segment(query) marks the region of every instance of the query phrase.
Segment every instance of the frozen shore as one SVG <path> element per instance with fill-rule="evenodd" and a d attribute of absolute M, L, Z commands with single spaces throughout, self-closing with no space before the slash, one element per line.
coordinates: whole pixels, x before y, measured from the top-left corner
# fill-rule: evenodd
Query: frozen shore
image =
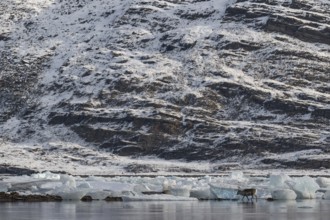
<path fill-rule="evenodd" d="M 330 177 L 301 175 L 298 177 L 297 173 L 291 176 L 284 173 L 273 173 L 266 175 L 259 175 L 238 171 L 234 171 L 217 175 L 201 175 L 191 174 L 178 176 L 174 175 L 160 175 L 156 176 L 138 175 L 127 175 L 107 177 L 93 176 L 74 176 L 66 174 L 59 174 L 48 172 L 19 176 L 2 176 L 0 184 L 0 201 L 46 201 L 79 200 L 134 201 L 182 201 L 205 200 L 243 200 L 242 196 L 237 194 L 238 189 L 256 189 L 256 194 L 259 199 L 275 200 L 330 199 Z M 249 202 L 253 198 L 247 198 Z"/>

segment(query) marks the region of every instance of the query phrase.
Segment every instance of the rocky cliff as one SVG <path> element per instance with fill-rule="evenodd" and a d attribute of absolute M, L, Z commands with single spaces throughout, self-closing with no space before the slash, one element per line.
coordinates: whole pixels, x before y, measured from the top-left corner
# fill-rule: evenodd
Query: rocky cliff
<path fill-rule="evenodd" d="M 7 0 L 0 3 L 0 47 L 0 112 L 0 130 L 4 141 L 17 142 L 29 141 L 44 142 L 57 138 L 66 141 L 81 141 L 88 146 L 106 150 L 122 156 L 153 155 L 167 159 L 200 160 L 262 164 L 266 166 L 278 166 L 296 168 L 330 168 L 329 148 L 330 144 L 330 2 L 325 0 L 131 0 L 124 1 L 86 0 L 27 0 Z"/>

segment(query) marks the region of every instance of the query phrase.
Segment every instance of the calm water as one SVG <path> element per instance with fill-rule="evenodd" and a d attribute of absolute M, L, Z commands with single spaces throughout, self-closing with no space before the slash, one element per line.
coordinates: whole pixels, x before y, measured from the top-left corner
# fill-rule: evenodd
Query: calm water
<path fill-rule="evenodd" d="M 99 201 L 87 202 L 27 203 L 0 203 L 0 219 L 3 220 L 102 220 L 122 220 L 126 219 L 143 220 L 184 220 L 188 219 L 205 220 L 234 220 L 249 219 L 258 220 L 271 219 L 275 220 L 290 219 L 309 220 L 313 219 L 330 220 L 330 201 L 324 200 L 310 200 L 282 202 L 269 202 L 261 200 L 253 203 L 246 203 L 231 201 L 179 202 L 107 202 Z"/>

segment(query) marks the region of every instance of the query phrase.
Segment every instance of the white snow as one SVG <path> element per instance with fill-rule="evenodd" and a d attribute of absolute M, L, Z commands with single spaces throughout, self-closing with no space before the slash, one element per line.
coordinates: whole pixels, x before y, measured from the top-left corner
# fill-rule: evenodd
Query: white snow
<path fill-rule="evenodd" d="M 214 83 L 224 82 L 243 84 L 248 88 L 270 93 L 270 98 L 291 96 L 287 100 L 295 99 L 302 92 L 319 99 L 329 100 L 330 95 L 318 92 L 312 88 L 304 88 L 297 86 L 290 86 L 290 91 L 285 92 L 268 86 L 264 83 L 274 83 L 278 86 L 288 86 L 283 82 L 257 76 L 253 69 L 246 72 L 242 69 L 251 61 L 262 62 L 272 51 L 294 46 L 294 50 L 301 53 L 318 53 L 319 57 L 329 58 L 329 49 L 327 45 L 310 44 L 285 37 L 292 45 L 280 41 L 275 48 L 265 48 L 262 55 L 252 53 L 240 62 L 233 62 L 219 57 L 218 52 L 202 50 L 209 55 L 202 57 L 200 50 L 208 44 L 207 39 L 201 43 L 200 39 L 219 35 L 223 35 L 223 41 L 240 42 L 244 40 L 262 44 L 274 44 L 274 34 L 261 32 L 257 30 L 249 29 L 243 24 L 222 24 L 221 19 L 227 7 L 236 0 L 214 0 L 192 4 L 185 2 L 183 4 L 163 3 L 169 6 L 165 11 L 152 6 L 144 7 L 152 12 L 145 19 L 160 18 L 168 18 L 168 23 L 177 29 L 167 32 L 183 44 L 192 44 L 197 41 L 196 49 L 189 53 L 176 51 L 165 56 L 159 52 L 161 33 L 140 23 L 135 26 L 131 24 L 116 25 L 118 21 L 125 22 L 125 13 L 130 9 L 143 9 L 138 0 L 112 1 L 94 0 L 81 9 L 75 7 L 75 2 L 72 8 L 63 8 L 64 4 L 54 4 L 55 0 L 21 0 L 9 1 L 3 0 L 1 4 L 7 7 L 4 14 L 0 14 L 0 33 L 8 33 L 18 46 L 15 50 L 20 59 L 28 58 L 35 59 L 51 55 L 48 71 L 43 72 L 39 81 L 46 86 L 39 101 L 42 109 L 38 119 L 47 120 L 47 113 L 62 101 L 72 104 L 87 103 L 94 107 L 103 105 L 96 97 L 106 87 L 104 79 L 118 80 L 116 67 L 131 72 L 130 77 L 123 74 L 119 76 L 126 79 L 136 79 L 142 88 L 169 76 L 179 88 L 164 93 L 140 94 L 121 95 L 118 99 L 125 100 L 145 100 L 164 106 L 176 107 L 169 99 L 180 99 L 189 93 L 203 99 L 204 86 Z M 124 167 L 133 164 L 150 166 L 157 169 L 156 174 L 176 174 L 168 171 L 174 168 L 179 172 L 188 168 L 198 173 L 209 173 L 214 172 L 213 168 L 226 162 L 230 163 L 232 158 L 217 163 L 201 162 L 167 161 L 152 157 L 130 158 L 119 157 L 107 152 L 92 148 L 89 144 L 82 141 L 66 127 L 51 127 L 45 125 L 44 129 L 38 128 L 36 138 L 25 143 L 16 143 L 1 139 L 0 148 L 1 161 L 5 164 L 42 171 L 64 171 L 76 175 L 113 175 L 127 173 Z M 277 135 L 292 137 L 283 133 L 284 126 L 265 122 L 260 124 L 249 121 L 219 121 L 212 119 L 215 124 L 233 129 L 246 127 L 258 130 L 258 126 L 266 127 Z M 134 109 L 118 107 L 106 108 L 84 108 L 88 112 L 104 111 L 102 113 L 118 115 L 117 118 L 126 117 L 128 113 L 137 116 L 153 115 L 154 108 Z M 300 152 L 266 155 L 271 159 L 283 159 L 294 161 L 300 158 L 314 158 L 329 159 L 329 155 L 321 155 L 322 150 L 305 150 Z M 70 187 L 77 188 L 73 178 L 48 173 L 34 178 L 55 181 L 62 178 L 56 185 L 64 184 L 69 188 L 59 188 L 58 191 L 68 191 L 73 194 L 67 197 L 81 197 L 82 192 L 70 191 Z M 0 132 L 10 139 L 18 139 L 18 130 L 22 127 L 21 119 L 13 117 L 0 127 Z M 288 181 L 295 181 L 287 176 L 270 176 L 271 188 L 295 188 L 298 192 L 311 182 L 288 185 Z M 198 19 L 191 21 L 179 18 L 176 12 L 181 10 L 185 12 L 216 11 L 209 20 Z M 313 136 L 316 141 L 323 142 L 330 135 L 328 131 L 318 132 L 303 128 L 294 128 L 297 134 Z M 203 120 L 194 116 L 187 115 L 188 110 L 198 109 L 188 106 L 180 111 L 156 110 L 177 117 L 182 117 L 182 123 L 186 119 Z M 77 97 L 71 89 L 60 90 L 56 93 L 48 88 L 56 82 L 61 85 L 71 82 L 75 85 L 74 89 L 84 95 Z M 209 182 L 205 180 L 204 184 L 192 186 L 190 193 L 208 194 Z M 247 179 L 240 172 L 231 174 L 235 187 L 246 184 Z M 127 129 L 132 125 L 104 124 L 94 124 L 94 128 Z M 228 74 L 227 78 L 206 74 L 210 70 L 220 70 Z M 21 17 L 9 22 L 10 11 L 19 8 Z M 225 138 L 238 136 L 234 131 L 219 137 L 213 144 L 221 143 Z M 36 26 L 32 33 L 26 31 L 24 21 L 32 21 Z M 312 111 L 314 106 L 320 106 L 316 101 L 308 100 L 300 101 L 296 103 L 307 103 Z M 156 64 L 146 64 L 141 61 L 140 57 L 149 57 Z M 182 72 L 189 73 L 188 68 L 196 67 L 194 75 L 181 75 L 176 73 Z M 143 49 L 139 44 L 140 40 L 149 40 L 153 41 Z M 101 183 L 109 190 L 120 189 L 109 183 Z M 277 121 L 289 121 L 286 115 L 277 116 Z M 311 114 L 300 115 L 302 120 L 309 121 Z M 258 167 L 258 161 L 249 158 L 251 166 Z M 270 112 L 261 111 L 252 113 L 273 116 Z M 87 70 L 98 74 L 82 77 Z M 195 67 L 185 64 L 192 60 L 197 63 Z M 285 171 L 302 174 L 314 171 Z M 263 23 L 267 22 L 268 17 L 262 17 L 258 22 Z M 91 182 L 91 186 L 94 190 L 100 182 Z M 273 69 L 268 68 L 265 74 L 275 74 Z M 327 170 L 319 170 L 315 172 L 328 175 Z M 140 131 L 148 133 L 148 127 L 143 126 Z M 239 169 L 249 170 L 247 163 Z M 127 189 L 132 190 L 134 186 L 122 185 Z M 195 137 L 187 135 L 187 143 Z M 324 180 L 319 179 L 319 184 L 327 185 Z M 315 187 L 306 189 L 309 195 Z M 256 172 L 268 174 L 270 170 Z M 291 1 L 278 0 L 279 4 Z M 226 187 L 216 182 L 214 186 Z M 101 16 L 113 10 L 107 17 Z M 218 111 L 223 109 L 218 103 Z M 318 0 L 327 4 L 327 0 Z M 244 161 L 235 161 L 240 165 Z M 289 65 L 284 68 L 294 68 Z M 64 71 L 59 73 L 60 67 Z M 205 115 L 209 111 L 204 109 Z M 247 1 L 240 4 L 249 4 Z M 5 47 L 1 42 L 0 47 Z M 46 188 L 51 186 L 50 182 Z"/>

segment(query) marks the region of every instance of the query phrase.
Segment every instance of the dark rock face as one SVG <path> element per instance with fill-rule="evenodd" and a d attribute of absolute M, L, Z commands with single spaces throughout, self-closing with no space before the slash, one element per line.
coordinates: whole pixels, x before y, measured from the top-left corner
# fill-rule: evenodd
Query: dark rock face
<path fill-rule="evenodd" d="M 328 12 L 323 11 L 328 9 L 329 5 L 325 4 L 316 9 L 315 4 L 317 2 L 292 1 L 291 3 L 287 2 L 280 5 L 285 8 L 278 8 L 279 5 L 274 1 L 241 1 L 245 3 L 238 4 L 229 7 L 227 11 L 230 15 L 243 17 L 247 19 L 255 19 L 259 17 L 268 16 L 267 22 L 263 27 L 266 31 L 282 33 L 304 41 L 329 44 L 330 34 L 330 30 L 328 24 Z"/>
<path fill-rule="evenodd" d="M 2 192 L 0 192 L 0 202 L 55 202 L 62 201 L 62 198 L 58 196 L 50 195 L 20 195 L 19 193 L 15 192 L 8 193 Z"/>
<path fill-rule="evenodd" d="M 36 171 L 24 168 L 13 167 L 5 164 L 6 165 L 0 165 L 0 174 L 4 174 L 17 175 L 30 175 L 36 173 Z"/>
<path fill-rule="evenodd" d="M 18 114 L 22 116 L 27 118 L 35 106 L 35 104 L 30 98 L 34 91 L 34 86 L 37 82 L 37 78 L 39 74 L 42 70 L 42 64 L 46 58 L 41 58 L 30 60 L 28 58 L 24 59 L 20 59 L 14 56 L 6 51 L 1 51 L 0 58 L 1 59 L 0 66 L 0 71 L 1 75 L 0 82 L 0 103 L 1 107 L 0 112 L 1 112 L 0 121 L 4 121 Z"/>
<path fill-rule="evenodd" d="M 155 155 L 168 159 L 204 160 L 249 163 L 253 160 L 268 165 L 282 162 L 268 157 L 272 155 L 314 150 L 328 154 L 330 130 L 330 40 L 330 4 L 323 1 L 295 0 L 291 1 L 241 0 L 226 6 L 225 14 L 214 1 L 138 1 L 134 3 L 107 3 L 101 7 L 102 0 L 86 1 L 57 1 L 36 19 L 27 17 L 20 22 L 25 31 L 17 37 L 0 33 L 0 41 L 7 42 L 7 56 L 1 46 L 0 81 L 1 122 L 5 125 L 13 116 L 21 121 L 21 132 L 15 136 L 16 140 L 42 135 L 42 129 L 64 126 L 92 145 L 123 156 Z M 20 55 L 15 49 L 15 45 L 29 40 L 31 46 L 31 54 Z M 296 162 L 296 167 L 302 166 L 308 168 L 308 159 Z M 48 40 L 66 42 L 54 45 L 42 44 Z M 284 167 L 292 167 L 291 163 L 282 161 Z M 69 22 L 73 15 L 77 16 L 75 21 Z M 326 162 L 319 165 L 330 168 Z M 37 57 L 33 52 L 44 54 Z M 316 168 L 315 164 L 309 168 Z"/>

